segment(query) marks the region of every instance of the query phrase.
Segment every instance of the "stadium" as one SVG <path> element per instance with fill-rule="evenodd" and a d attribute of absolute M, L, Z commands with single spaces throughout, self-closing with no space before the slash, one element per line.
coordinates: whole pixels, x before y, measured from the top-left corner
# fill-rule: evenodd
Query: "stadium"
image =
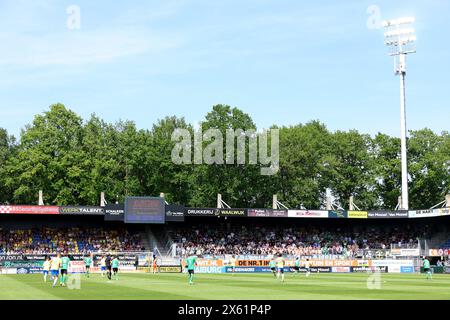
<path fill-rule="evenodd" d="M 291 210 L 281 209 L 187 208 L 179 205 L 165 205 L 164 198 L 154 197 L 146 198 L 132 197 L 123 204 L 84 207 L 5 205 L 1 207 L 0 260 L 2 290 L 1 299 L 256 299 L 449 299 L 448 291 L 450 267 L 449 208 L 412 211 Z M 58 252 L 70 257 L 68 288 L 53 287 L 42 279 L 45 256 L 55 257 Z M 110 279 L 100 271 L 101 260 L 106 255 L 117 256 L 120 262 L 118 279 Z M 280 254 L 286 259 L 284 283 L 273 275 L 269 263 Z M 191 255 L 197 256 L 193 289 L 185 294 L 190 289 L 185 260 Z M 432 279 L 427 279 L 423 269 L 423 256 L 431 261 Z M 84 258 L 93 257 L 88 278 Z M 299 269 L 295 269 L 297 258 L 300 262 Z"/>

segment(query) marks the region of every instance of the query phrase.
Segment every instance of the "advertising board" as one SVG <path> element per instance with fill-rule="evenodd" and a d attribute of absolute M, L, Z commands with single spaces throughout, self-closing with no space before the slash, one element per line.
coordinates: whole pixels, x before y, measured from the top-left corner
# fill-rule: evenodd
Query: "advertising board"
<path fill-rule="evenodd" d="M 62 215 L 104 215 L 105 213 L 104 208 L 95 206 L 63 206 L 59 207 L 59 213 Z"/>
<path fill-rule="evenodd" d="M 368 217 L 368 212 L 366 211 L 348 211 L 348 218 L 355 219 L 367 219 Z"/>
<path fill-rule="evenodd" d="M 287 210 L 269 209 L 248 209 L 247 212 L 247 216 L 250 217 L 288 217 L 288 212 Z"/>
<path fill-rule="evenodd" d="M 289 210 L 288 213 L 288 217 L 293 218 L 327 218 L 330 216 L 329 215 L 328 211 L 324 210 Z"/>
<path fill-rule="evenodd" d="M 55 215 L 59 214 L 59 207 L 57 206 L 46 206 L 26 205 L 1 205 L 0 208 L 0 214 L 22 214 L 45 215 Z"/>

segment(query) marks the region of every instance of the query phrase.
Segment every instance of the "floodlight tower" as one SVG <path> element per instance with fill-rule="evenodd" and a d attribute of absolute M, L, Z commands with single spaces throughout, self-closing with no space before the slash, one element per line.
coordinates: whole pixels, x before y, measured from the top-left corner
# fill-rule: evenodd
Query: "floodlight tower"
<path fill-rule="evenodd" d="M 408 187 L 407 147 L 406 142 L 407 135 L 406 120 L 405 87 L 406 65 L 406 55 L 410 53 L 416 53 L 415 44 L 416 38 L 414 29 L 409 26 L 416 20 L 412 17 L 405 17 L 396 19 L 384 21 L 383 26 L 387 30 L 384 34 L 385 38 L 385 43 L 389 48 L 389 55 L 394 57 L 394 62 L 395 74 L 400 76 L 400 101 L 401 123 L 401 163 L 402 179 L 401 202 L 399 204 L 399 208 L 405 210 L 409 210 Z"/>

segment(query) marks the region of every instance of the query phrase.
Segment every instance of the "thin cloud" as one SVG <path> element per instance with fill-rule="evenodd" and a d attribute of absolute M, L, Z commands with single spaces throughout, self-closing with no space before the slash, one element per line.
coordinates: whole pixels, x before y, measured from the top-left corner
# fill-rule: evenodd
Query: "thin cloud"
<path fill-rule="evenodd" d="M 161 35 L 147 31 L 125 30 L 109 30 L 87 31 L 68 31 L 62 34 L 39 37 L 23 35 L 0 35 L 0 42 L 10 49 L 0 51 L 0 65 L 9 66 L 32 67 L 57 66 L 69 66 L 99 63 L 108 63 L 120 58 L 147 53 L 155 53 L 180 47 L 184 41 L 175 35 Z"/>

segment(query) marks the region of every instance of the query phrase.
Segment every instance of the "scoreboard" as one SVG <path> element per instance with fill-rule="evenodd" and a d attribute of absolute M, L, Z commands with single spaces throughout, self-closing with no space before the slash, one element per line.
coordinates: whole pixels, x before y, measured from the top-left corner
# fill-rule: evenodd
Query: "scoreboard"
<path fill-rule="evenodd" d="M 163 198 L 155 197 L 128 197 L 125 199 L 124 222 L 127 223 L 158 224 L 165 224 L 165 202 Z"/>

